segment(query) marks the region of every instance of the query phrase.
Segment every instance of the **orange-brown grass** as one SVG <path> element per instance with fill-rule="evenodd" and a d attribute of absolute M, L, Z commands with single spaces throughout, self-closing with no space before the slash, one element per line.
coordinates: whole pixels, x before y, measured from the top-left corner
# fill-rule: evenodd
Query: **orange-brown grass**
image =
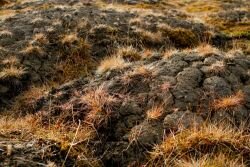
<path fill-rule="evenodd" d="M 128 74 L 131 78 L 132 77 L 140 75 L 146 77 L 144 78 L 149 77 L 153 75 L 153 72 L 151 68 L 147 66 L 143 65 L 141 66 L 139 66 L 133 69 L 133 71 Z"/>
<path fill-rule="evenodd" d="M 162 33 L 158 31 L 159 32 L 151 32 L 143 29 L 138 28 L 135 32 L 139 35 L 140 40 L 147 43 L 158 44 L 162 43 L 163 42 Z"/>
<path fill-rule="evenodd" d="M 103 34 L 104 33 L 113 33 L 117 32 L 117 28 L 111 26 L 106 24 L 99 24 L 95 26 L 90 30 L 90 33 L 95 33 L 101 30 Z"/>
<path fill-rule="evenodd" d="M 30 45 L 28 46 L 21 51 L 21 53 L 25 54 L 26 55 L 33 55 L 42 56 L 46 53 L 44 51 L 41 47 L 37 46 L 34 46 Z"/>
<path fill-rule="evenodd" d="M 10 66 L 11 67 L 7 67 L 3 69 L 2 70 L 0 73 L 0 79 L 16 78 L 21 78 L 26 72 L 27 71 L 23 68 L 22 67 Z"/>
<path fill-rule="evenodd" d="M 157 24 L 157 29 L 161 31 L 164 31 L 172 29 L 173 28 L 168 25 L 169 24 L 159 23 L 161 24 Z"/>
<path fill-rule="evenodd" d="M 104 73 L 110 70 L 119 69 L 121 69 L 129 65 L 129 63 L 125 61 L 122 57 L 114 55 L 109 57 L 108 57 L 102 60 L 100 64 L 97 68 L 97 73 L 100 74 Z"/>
<path fill-rule="evenodd" d="M 19 58 L 18 60 L 16 56 L 10 56 L 6 58 L 2 61 L 2 64 L 10 66 L 16 65 L 20 63 Z"/>
<path fill-rule="evenodd" d="M 48 141 L 46 140 L 51 140 L 59 144 L 62 151 L 69 151 L 69 147 L 71 149 L 68 156 L 80 156 L 80 155 L 84 156 L 85 160 L 91 163 L 97 163 L 97 159 L 95 159 L 91 153 L 87 148 L 87 142 L 95 136 L 94 130 L 81 124 L 75 125 L 66 125 L 58 122 L 58 123 L 47 125 L 46 126 L 42 124 L 39 117 L 35 115 L 25 115 L 27 116 L 17 118 L 12 116 L 1 116 L 0 121 L 0 135 L 5 137 L 5 139 L 11 138 L 15 138 L 15 140 L 20 141 L 43 140 Z M 46 156 L 46 151 L 43 155 Z"/>
<path fill-rule="evenodd" d="M 218 49 L 208 44 L 202 44 L 198 46 L 195 50 L 196 51 L 202 56 L 209 56 L 214 54 L 218 54 L 220 53 Z"/>
<path fill-rule="evenodd" d="M 242 49 L 240 48 L 235 47 L 233 48 L 227 52 L 226 56 L 229 58 L 233 58 L 237 55 L 244 55 L 244 53 Z"/>
<path fill-rule="evenodd" d="M 244 95 L 242 91 L 238 91 L 236 94 L 226 97 L 221 98 L 214 101 L 213 106 L 214 109 L 217 110 L 231 110 L 229 109 L 242 105 L 240 104 L 244 104 L 245 99 Z"/>
<path fill-rule="evenodd" d="M 192 30 L 181 28 L 173 28 L 167 25 L 163 24 L 159 24 L 158 26 L 159 32 L 161 32 L 163 36 L 165 36 L 169 38 L 170 40 L 174 45 L 182 48 L 193 47 L 199 44 L 199 40 L 197 36 Z"/>
<path fill-rule="evenodd" d="M 137 18 L 133 18 L 129 20 L 129 24 L 132 25 L 142 25 L 143 21 L 142 23 L 142 18 L 138 17 Z"/>
<path fill-rule="evenodd" d="M 10 136 L 14 132 L 20 132 L 20 136 L 17 136 L 21 139 L 32 139 L 33 137 L 37 138 L 41 138 L 49 140 L 53 140 L 58 142 L 62 144 L 68 144 L 72 141 L 76 128 L 75 124 L 69 127 L 65 125 L 59 123 L 55 124 L 50 124 L 49 126 L 45 126 L 40 122 L 39 117 L 38 117 L 34 115 L 25 115 L 27 116 L 16 118 L 15 118 L 7 116 L 2 116 L 0 119 L 0 133 L 6 137 Z M 93 137 L 93 132 L 90 128 L 82 127 L 81 125 L 81 129 L 79 134 L 78 132 L 77 140 L 81 141 L 82 140 L 88 140 Z"/>
<path fill-rule="evenodd" d="M 66 59 L 64 59 L 60 62 L 56 66 L 58 70 L 62 71 L 62 75 L 59 79 L 59 82 L 63 82 L 71 80 L 79 77 L 80 76 L 86 76 L 90 75 L 90 70 L 94 68 L 96 66 L 96 62 L 90 57 L 91 46 L 88 42 L 88 41 L 80 39 L 77 44 L 73 47 L 72 47 L 65 49 L 66 54 L 68 52 L 69 52 L 68 55 L 65 55 L 65 53 L 61 53 L 66 56 L 67 56 Z"/>
<path fill-rule="evenodd" d="M 212 155 L 208 154 L 203 156 L 204 157 L 198 158 L 193 158 L 185 159 L 177 160 L 175 163 L 175 167 L 245 167 L 247 166 L 243 163 L 241 158 L 237 158 L 228 156 L 224 154 L 221 153 L 219 154 Z"/>
<path fill-rule="evenodd" d="M 134 71 L 130 71 L 125 74 L 122 78 L 122 80 L 125 85 L 129 85 L 133 80 L 135 78 L 139 76 L 143 76 L 146 79 L 152 77 L 154 73 L 153 73 L 152 69 L 144 65 L 136 67 L 132 70 Z"/>
<path fill-rule="evenodd" d="M 89 48 L 84 49 L 84 48 L 89 46 L 82 46 L 83 48 L 80 48 L 72 51 L 70 55 L 65 59 L 67 60 L 63 60 L 56 66 L 58 70 L 62 71 L 62 74 L 59 78 L 55 79 L 61 83 L 77 78 L 80 76 L 87 76 L 91 75 L 90 72 L 91 69 L 94 69 L 95 65 L 96 67 L 96 63 L 89 55 Z"/>
<path fill-rule="evenodd" d="M 153 120 L 157 119 L 161 117 L 164 111 L 164 108 L 162 104 L 160 105 L 155 105 L 150 109 L 147 111 L 147 119 L 149 120 Z"/>
<path fill-rule="evenodd" d="M 150 49 L 146 49 L 142 51 L 144 52 L 141 53 L 143 59 L 147 59 L 153 56 L 154 52 L 154 51 Z"/>
<path fill-rule="evenodd" d="M 130 61 L 137 61 L 141 59 L 141 56 L 139 52 L 136 48 L 133 48 L 132 46 L 128 46 L 126 47 L 118 48 L 117 55 L 118 56 L 120 56 L 124 59 Z"/>
<path fill-rule="evenodd" d="M 0 20 L 4 20 L 13 16 L 16 14 L 16 10 L 5 9 L 1 9 L 0 12 Z"/>
<path fill-rule="evenodd" d="M 243 133 L 243 129 L 234 129 L 227 125 L 221 125 L 205 124 L 198 128 L 192 128 L 184 130 L 176 134 L 172 134 L 166 137 L 164 141 L 160 144 L 155 146 L 154 150 L 150 154 L 150 159 L 147 166 L 168 166 L 173 165 L 174 161 L 180 159 L 189 157 L 191 155 L 195 155 L 195 153 L 203 154 L 212 153 L 223 153 L 228 155 L 232 154 L 233 155 L 239 155 L 243 151 L 248 151 L 249 153 L 250 147 L 250 143 L 249 136 Z"/>
<path fill-rule="evenodd" d="M 187 6 L 185 10 L 188 12 L 193 13 L 199 13 L 203 12 L 208 13 L 213 12 L 217 12 L 221 10 L 219 3 L 220 2 L 206 1 L 193 1 L 195 2 L 191 3 L 188 5 Z"/>
<path fill-rule="evenodd" d="M 238 40 L 234 40 L 232 43 L 232 50 L 231 52 L 234 52 L 234 50 L 242 50 L 240 51 L 244 53 L 247 54 L 245 55 L 250 54 L 250 40 L 242 39 Z M 230 51 L 228 52 L 230 53 Z"/>
<path fill-rule="evenodd" d="M 27 90 L 23 92 L 22 93 L 22 94 L 16 97 L 11 109 L 12 111 L 13 112 L 23 114 L 28 113 L 34 111 L 34 110 L 36 106 L 36 101 L 39 99 L 51 88 L 58 85 L 58 84 L 50 82 L 52 83 L 46 84 L 48 85 L 37 86 L 33 86 Z M 22 109 L 26 108 L 25 109 L 25 110 Z"/>
<path fill-rule="evenodd" d="M 64 35 L 61 40 L 61 43 L 64 45 L 71 44 L 78 41 L 79 39 L 76 33 L 72 33 L 70 34 Z"/>
<path fill-rule="evenodd" d="M 86 102 L 90 108 L 90 110 L 88 114 L 86 115 L 85 120 L 87 122 L 93 124 L 97 127 L 107 123 L 110 118 L 112 111 L 111 107 L 111 103 L 116 102 L 116 98 L 109 94 L 102 84 L 101 86 L 95 89 L 93 89 L 89 91 L 82 97 L 82 101 Z"/>
<path fill-rule="evenodd" d="M 86 29 L 89 25 L 89 21 L 88 20 L 84 20 L 80 22 L 79 22 L 77 26 L 78 29 Z"/>
<path fill-rule="evenodd" d="M 172 49 L 165 50 L 164 55 L 163 53 L 163 58 L 166 59 L 172 58 L 170 57 L 172 56 L 177 53 L 178 53 L 178 50 L 171 48 Z"/>
<path fill-rule="evenodd" d="M 39 34 L 36 34 L 33 36 L 33 40 L 39 42 L 40 44 L 44 44 L 43 45 L 48 43 L 49 42 L 45 34 L 41 33 L 37 33 Z"/>

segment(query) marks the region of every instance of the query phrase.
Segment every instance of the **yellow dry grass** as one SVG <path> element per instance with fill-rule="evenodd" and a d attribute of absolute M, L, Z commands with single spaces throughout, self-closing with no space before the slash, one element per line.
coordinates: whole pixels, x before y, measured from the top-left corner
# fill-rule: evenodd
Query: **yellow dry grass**
<path fill-rule="evenodd" d="M 204 44 L 206 43 L 199 45 L 196 49 L 195 47 L 195 51 L 196 51 L 202 56 L 209 56 L 213 54 L 219 54 L 220 52 L 218 49 L 208 44 Z"/>
<path fill-rule="evenodd" d="M 175 167 L 245 167 L 247 166 L 243 163 L 241 158 L 235 158 L 229 157 L 226 155 L 221 153 L 219 154 L 211 155 L 209 154 L 205 155 L 200 158 L 190 158 L 189 160 L 185 159 L 181 160 L 177 160 L 175 163 Z"/>
<path fill-rule="evenodd" d="M 154 150 L 150 154 L 150 159 L 147 166 L 168 166 L 172 164 L 180 159 L 185 158 L 189 156 L 191 152 L 196 153 L 194 152 L 210 153 L 223 153 L 228 155 L 233 154 L 239 155 L 242 151 L 250 149 L 250 143 L 249 136 L 244 134 L 243 129 L 234 129 L 227 125 L 215 125 L 211 124 L 205 124 L 198 128 L 192 128 L 184 130 L 176 134 L 172 134 L 165 139 L 161 144 L 155 146 Z"/>
<path fill-rule="evenodd" d="M 172 56 L 177 53 L 178 53 L 178 50 L 174 49 L 175 48 L 171 48 L 166 50 L 165 51 L 163 55 L 163 58 L 166 59 L 172 58 L 170 57 Z"/>
<path fill-rule="evenodd" d="M 59 85 L 53 82 L 50 82 L 50 83 L 39 86 L 32 86 L 27 90 L 23 92 L 15 98 L 15 101 L 12 106 L 11 109 L 13 113 L 17 113 L 21 114 L 33 112 L 36 106 L 36 102 L 43 96 L 53 87 L 55 87 Z M 25 109 L 25 110 L 22 109 L 26 108 Z"/>
<path fill-rule="evenodd" d="M 49 42 L 45 34 L 41 33 L 37 33 L 39 34 L 35 34 L 33 37 L 33 40 L 40 43 L 41 44 L 45 45 L 46 44 Z"/>
<path fill-rule="evenodd" d="M 139 39 L 143 42 L 155 44 L 159 44 L 163 42 L 162 33 L 160 31 L 156 32 L 150 32 L 150 31 L 139 28 L 137 28 L 135 32 L 137 34 L 138 34 Z"/>
<path fill-rule="evenodd" d="M 103 124 L 107 124 L 108 121 L 111 115 L 112 111 L 110 107 L 111 103 L 115 102 L 116 100 L 116 98 L 109 94 L 105 89 L 103 85 L 101 85 L 101 86 L 95 89 L 89 91 L 84 95 L 81 97 L 82 101 L 87 103 L 87 104 L 90 108 L 90 110 L 86 117 L 85 116 L 85 121 L 91 124 L 93 124 L 97 127 L 101 126 Z"/>
<path fill-rule="evenodd" d="M 42 56 L 46 53 L 44 51 L 41 47 L 37 46 L 30 45 L 28 46 L 21 51 L 21 53 L 25 54 L 27 56 L 31 55 Z"/>
<path fill-rule="evenodd" d="M 4 20 L 13 16 L 16 15 L 17 12 L 14 10 L 6 9 L 2 9 L 4 10 L 0 10 L 0 20 Z"/>
<path fill-rule="evenodd" d="M 26 73 L 25 69 L 21 67 L 11 66 L 9 67 L 7 67 L 3 69 L 0 73 L 0 79 L 16 78 L 20 78 Z"/>
<path fill-rule="evenodd" d="M 142 53 L 141 54 L 142 58 L 144 59 L 148 59 L 153 56 L 154 52 L 153 50 L 149 49 L 144 49 Z"/>
<path fill-rule="evenodd" d="M 100 62 L 100 64 L 97 68 L 97 74 L 102 74 L 110 70 L 119 69 L 121 69 L 129 65 L 129 63 L 127 62 L 121 57 L 114 55 L 109 57 L 108 57 L 104 59 Z"/>
<path fill-rule="evenodd" d="M 121 56 L 124 59 L 130 61 L 137 61 L 141 59 L 141 56 L 138 50 L 135 48 L 131 46 L 126 46 L 128 47 L 122 47 L 117 49 L 117 56 Z"/>
<path fill-rule="evenodd" d="M 198 13 L 205 12 L 203 13 L 213 12 L 217 12 L 221 9 L 218 2 L 210 1 L 201 1 L 197 0 L 199 1 L 195 1 L 192 3 L 188 4 L 186 8 L 185 8 L 187 12 L 194 13 Z"/>
<path fill-rule="evenodd" d="M 147 111 L 147 119 L 152 120 L 153 120 L 157 119 L 161 117 L 164 111 L 164 109 L 163 105 L 156 105 L 154 106 L 150 109 Z"/>
<path fill-rule="evenodd" d="M 10 56 L 6 58 L 2 61 L 2 64 L 11 66 L 16 65 L 20 63 L 19 58 L 18 60 L 16 56 Z"/>
<path fill-rule="evenodd" d="M 0 136 L 7 138 L 15 138 L 16 141 L 46 140 L 45 141 L 51 140 L 57 143 L 60 147 L 61 151 L 65 151 L 68 152 L 68 156 L 74 157 L 78 156 L 76 163 L 86 163 L 91 166 L 98 166 L 98 159 L 95 158 L 92 153 L 87 147 L 86 143 L 94 137 L 95 133 L 93 129 L 81 123 L 77 125 L 74 124 L 68 125 L 58 122 L 54 124 L 44 125 L 41 121 L 39 115 L 27 115 L 23 117 L 19 117 L 15 116 L 1 116 L 0 121 Z M 50 153 L 44 152 L 43 157 Z M 43 147 L 47 147 L 44 144 Z"/>
<path fill-rule="evenodd" d="M 61 40 L 61 42 L 63 45 L 67 44 L 71 44 L 78 41 L 79 39 L 76 33 L 72 33 L 70 34 L 64 35 Z"/>

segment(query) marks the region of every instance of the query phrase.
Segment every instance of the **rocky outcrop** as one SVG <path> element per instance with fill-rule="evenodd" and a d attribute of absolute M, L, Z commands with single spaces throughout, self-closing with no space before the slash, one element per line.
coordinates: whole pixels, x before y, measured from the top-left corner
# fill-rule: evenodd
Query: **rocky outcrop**
<path fill-rule="evenodd" d="M 52 166 L 91 166 L 92 161 L 103 166 L 144 166 L 147 162 L 148 153 L 152 150 L 154 145 L 161 143 L 172 134 L 178 134 L 190 128 L 198 129 L 206 123 L 227 123 L 237 128 L 244 124 L 249 129 L 250 93 L 250 58 L 247 51 L 241 52 L 236 50 L 237 46 L 232 40 L 249 40 L 248 26 L 249 12 L 243 8 L 248 2 L 243 0 L 239 3 L 235 1 L 220 2 L 194 1 L 177 3 L 169 1 L 157 0 L 120 0 L 116 1 L 56 0 L 17 1 L 13 0 L 7 5 L 0 0 L 0 108 L 5 110 L 14 107 L 9 112 L 5 112 L 0 124 L 4 130 L 0 129 L 0 166 L 45 166 L 51 162 Z M 16 96 L 22 97 L 22 93 L 31 87 L 45 85 L 52 88 L 45 94 L 27 91 L 28 96 L 40 96 L 30 100 L 24 96 L 24 100 L 15 99 Z M 100 71 L 98 64 L 102 67 L 103 58 L 106 63 Z M 77 137 L 77 132 L 81 128 L 85 129 Z M 235 49 L 231 52 L 227 51 L 230 47 Z M 201 4 L 204 11 L 199 12 Z M 60 131 L 60 139 L 56 137 Z M 79 139 L 74 143 L 75 136 Z M 104 59 L 109 55 L 111 59 Z M 21 103 L 28 100 L 27 104 Z M 183 11 L 190 11 L 192 14 Z M 207 20 L 210 24 L 206 25 Z M 13 106 L 12 101 L 16 102 Z"/>
<path fill-rule="evenodd" d="M 153 145 L 161 142 L 163 134 L 188 128 L 194 126 L 198 127 L 208 119 L 221 122 L 226 120 L 236 125 L 248 120 L 250 108 L 249 107 L 249 87 L 250 79 L 249 75 L 250 65 L 250 57 L 236 53 L 232 55 L 224 53 L 207 56 L 203 56 L 199 53 L 195 52 L 191 53 L 180 52 L 174 54 L 167 59 L 138 61 L 120 70 L 115 70 L 109 71 L 90 80 L 82 79 L 74 81 L 52 91 L 37 103 L 37 114 L 41 116 L 45 123 L 49 118 L 51 122 L 59 117 L 64 116 L 64 120 L 68 122 L 78 119 L 93 123 L 97 130 L 98 134 L 98 139 L 91 142 L 91 148 L 96 150 L 96 155 L 101 156 L 104 166 L 126 166 L 133 163 L 138 165 L 144 161 L 147 151 L 151 150 Z M 220 108 L 215 106 L 215 102 L 224 98 L 232 97 L 238 92 L 242 92 L 244 97 L 243 101 L 231 106 L 231 105 Z M 96 115 L 92 115 L 96 120 L 91 119 L 89 114 L 93 112 L 93 103 L 98 103 L 101 107 L 100 113 Z M 71 106 L 68 109 L 64 106 Z M 145 70 L 137 70 L 143 68 Z M 87 98 L 92 97 L 92 100 Z"/>
<path fill-rule="evenodd" d="M 189 16 L 179 11 L 171 10 L 167 12 L 150 13 L 143 13 L 139 11 L 127 11 L 121 12 L 114 9 L 101 9 L 96 7 L 94 3 L 86 4 L 81 1 L 39 1 L 20 3 L 15 4 L 1 9 L 20 13 L 1 20 L 0 33 L 0 61 L 3 62 L 14 57 L 18 63 L 12 62 L 11 66 L 25 70 L 25 76 L 15 77 L 7 82 L 0 78 L 1 88 L 1 104 L 8 103 L 9 100 L 23 90 L 34 84 L 48 83 L 52 81 L 62 83 L 78 77 L 90 74 L 85 72 L 87 68 L 91 72 L 96 61 L 111 53 L 119 46 L 126 44 L 137 46 L 141 50 L 145 48 L 163 49 L 167 46 L 172 45 L 179 48 L 183 48 L 196 46 L 202 39 L 206 40 L 208 31 L 212 30 L 204 24 L 186 20 Z M 226 40 L 219 37 L 219 33 L 214 33 L 211 42 L 220 43 Z M 7 67 L 1 62 L 0 69 L 3 70 Z M 9 82 L 14 83 L 18 82 L 20 84 L 12 86 Z M 31 5 L 33 10 L 28 10 Z M 84 68 L 79 64 L 84 64 Z"/>

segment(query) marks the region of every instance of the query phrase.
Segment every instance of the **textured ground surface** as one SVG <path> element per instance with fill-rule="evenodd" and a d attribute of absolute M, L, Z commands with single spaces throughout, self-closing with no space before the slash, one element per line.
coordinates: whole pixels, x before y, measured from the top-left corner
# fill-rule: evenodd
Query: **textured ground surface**
<path fill-rule="evenodd" d="M 223 53 L 220 55 L 207 55 L 203 56 L 198 53 L 177 53 L 165 60 L 155 60 L 141 61 L 129 66 L 124 69 L 117 71 L 115 70 L 91 81 L 79 80 L 55 90 L 48 96 L 42 99 L 38 106 L 43 121 L 49 120 L 54 121 L 63 116 L 65 120 L 70 121 L 81 119 L 87 120 L 94 123 L 97 128 L 98 134 L 98 142 L 102 144 L 96 146 L 97 154 L 103 155 L 103 161 L 106 166 L 112 165 L 117 166 L 125 166 L 134 161 L 138 163 L 143 162 L 144 154 L 151 150 L 153 145 L 161 142 L 164 132 L 177 129 L 181 127 L 186 128 L 194 123 L 201 124 L 207 119 L 224 121 L 226 120 L 238 126 L 241 122 L 248 122 L 250 106 L 249 77 L 250 58 L 243 55 L 227 55 Z M 233 95 L 241 90 L 245 96 L 245 102 L 241 105 L 232 108 L 227 112 L 213 107 L 214 100 Z M 94 99 L 104 98 L 111 98 L 103 106 L 101 115 L 94 115 L 96 120 L 89 120 L 89 115 L 93 110 L 93 105 L 89 104 L 89 99 L 84 98 L 95 91 Z M 157 107 L 162 108 L 163 111 L 155 118 L 151 118 L 147 115 L 148 111 Z M 65 110 L 65 105 L 70 107 Z M 89 146 L 93 149 L 94 146 Z"/>
<path fill-rule="evenodd" d="M 247 0 L 201 1 L 161 0 L 91 1 L 72 0 L 0 1 L 0 125 L 0 166 L 128 166 L 187 166 L 180 163 L 189 158 L 198 159 L 204 155 L 203 151 L 192 152 L 200 149 L 185 148 L 181 157 L 179 153 L 170 161 L 152 157 L 152 152 L 172 134 L 176 135 L 184 133 L 186 129 L 203 126 L 208 123 L 213 124 L 224 123 L 233 128 L 245 127 L 241 135 L 243 146 L 230 143 L 229 139 L 222 142 L 222 149 L 212 151 L 214 135 L 200 141 L 206 146 L 200 146 L 210 154 L 205 158 L 203 166 L 210 155 L 224 154 L 235 160 L 237 154 L 237 162 L 231 166 L 239 166 L 238 162 L 242 162 L 245 166 L 249 166 L 250 141 L 245 141 L 249 133 L 250 84 L 250 4 Z M 238 137 L 235 141 L 242 141 Z M 226 152 L 229 147 L 231 152 Z"/>

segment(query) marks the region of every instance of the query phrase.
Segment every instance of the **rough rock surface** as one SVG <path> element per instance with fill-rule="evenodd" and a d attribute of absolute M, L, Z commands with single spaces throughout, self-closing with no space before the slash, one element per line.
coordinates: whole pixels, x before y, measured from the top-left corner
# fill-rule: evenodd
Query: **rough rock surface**
<path fill-rule="evenodd" d="M 98 124 L 97 129 L 99 136 L 97 141 L 92 141 L 91 149 L 96 149 L 96 154 L 103 157 L 102 160 L 104 166 L 126 166 L 133 163 L 143 162 L 145 155 L 153 146 L 161 141 L 163 133 L 187 128 L 194 125 L 198 126 L 207 119 L 217 120 L 222 121 L 227 118 L 234 124 L 238 124 L 243 121 L 243 118 L 248 119 L 250 115 L 249 101 L 250 61 L 250 56 L 236 54 L 230 56 L 224 52 L 219 55 L 210 55 L 209 59 L 216 58 L 223 62 L 223 70 L 219 71 L 206 71 L 202 70 L 207 64 L 207 57 L 199 55 L 199 53 L 184 53 L 180 52 L 173 55 L 169 59 L 139 61 L 121 70 L 113 70 L 88 81 L 83 79 L 77 80 L 52 91 L 37 103 L 37 114 L 42 114 L 42 119 L 46 122 L 50 117 L 50 121 L 55 120 L 60 115 L 69 116 L 64 119 L 69 121 L 80 119 L 86 119 L 86 115 L 91 111 L 91 106 L 88 102 L 84 101 L 84 97 L 91 91 L 101 91 L 105 94 L 105 98 L 112 97 L 112 100 L 104 105 L 103 110 L 109 109 L 110 112 L 108 120 L 103 120 Z M 214 100 L 231 96 L 241 90 L 244 94 L 245 100 L 241 107 L 233 107 L 226 111 L 220 112 L 213 108 L 213 104 Z M 159 117 L 152 119 L 147 116 L 147 111 L 158 105 L 163 106 L 163 111 Z M 137 69 L 143 67 L 149 70 L 147 73 L 133 73 Z M 233 72 L 238 69 L 242 72 L 242 76 Z M 68 110 L 64 108 L 65 104 L 73 106 Z M 234 82 L 230 81 L 233 75 Z M 73 111 L 74 115 L 68 115 Z"/>
<path fill-rule="evenodd" d="M 145 13 L 136 10 L 126 11 L 117 11 L 114 9 L 101 9 L 91 3 L 85 3 L 81 1 L 63 1 L 50 0 L 46 1 L 32 1 L 5 7 L 0 7 L 0 10 L 14 11 L 14 14 L 4 19 L 0 19 L 0 61 L 3 62 L 15 57 L 17 62 L 12 65 L 19 69 L 25 70 L 25 74 L 18 77 L 0 78 L 0 103 L 8 103 L 9 99 L 15 96 L 28 87 L 33 84 L 39 84 L 53 81 L 58 82 L 63 74 L 63 71 L 69 62 L 76 62 L 80 60 L 87 68 L 92 69 L 93 60 L 100 59 L 107 55 L 108 53 L 112 53 L 114 49 L 124 44 L 137 46 L 141 49 L 145 47 L 158 49 L 159 48 L 163 49 L 171 44 L 183 48 L 189 47 L 196 43 L 199 39 L 200 41 L 205 40 L 207 32 L 213 30 L 201 23 L 197 23 L 191 20 L 186 20 L 189 16 L 180 11 L 172 10 L 161 12 L 143 14 Z M 154 33 L 162 30 L 162 40 L 158 42 L 153 39 L 140 39 L 141 35 L 139 29 Z M 156 27 L 161 24 L 164 24 L 174 28 L 182 28 L 188 32 L 169 32 Z M 72 39 L 69 44 L 61 42 L 64 36 L 72 33 L 76 33 L 77 39 Z M 215 43 L 226 42 L 216 31 L 210 42 Z M 82 40 L 86 42 L 91 46 L 87 52 L 81 50 Z M 178 38 L 178 33 L 187 33 L 187 39 Z M 72 58 L 71 53 L 80 55 L 80 59 Z M 79 69 L 81 76 L 86 75 L 83 69 Z M 0 63 L 0 69 L 6 68 L 6 64 Z M 64 82 L 75 78 L 70 78 L 60 81 Z M 196 41 L 189 41 L 191 38 Z M 89 61 L 85 60 L 87 56 Z M 28 8 L 32 5 L 32 9 Z M 140 21 L 136 21 L 139 17 Z M 42 37 L 38 38 L 42 33 Z"/>
<path fill-rule="evenodd" d="M 79 156 L 86 161 L 93 160 L 85 156 L 85 143 L 80 140 L 75 149 L 80 149 L 84 154 L 80 155 L 67 156 L 70 151 L 75 152 L 67 148 L 73 143 L 64 143 L 67 147 L 63 147 L 64 138 L 60 141 L 48 140 L 44 134 L 42 139 L 35 133 L 28 131 L 29 140 L 21 140 L 25 137 L 21 130 L 11 129 L 12 125 L 16 125 L 12 116 L 16 117 L 29 116 L 34 117 L 40 126 L 38 130 L 50 130 L 51 125 L 57 127 L 66 126 L 63 132 L 66 138 L 67 130 L 71 130 L 69 135 L 75 135 L 78 123 L 83 127 L 94 129 L 95 135 L 87 141 L 86 147 L 91 150 L 102 166 L 141 166 L 145 165 L 149 151 L 171 133 L 177 133 L 187 128 L 194 126 L 198 127 L 208 120 L 216 123 L 225 121 L 237 127 L 243 124 L 249 129 L 250 105 L 250 75 L 249 18 L 249 0 L 233 1 L 220 1 L 214 0 L 190 1 L 146 0 L 119 0 L 115 2 L 110 0 L 29 0 L 22 1 L 10 0 L 0 0 L 0 107 L 3 118 L 0 125 L 8 130 L 5 134 L 0 128 L 0 166 L 45 166 L 51 161 L 58 166 L 75 166 Z M 14 98 L 34 86 L 52 83 L 60 85 L 55 88 L 49 89 L 48 93 L 26 105 L 13 114 L 7 111 L 7 115 L 11 115 L 10 125 L 3 109 L 14 101 L 19 102 Z M 123 47 L 129 46 L 137 50 L 138 58 L 131 59 L 132 63 L 124 58 L 125 67 L 121 69 L 115 69 L 102 73 L 95 73 L 95 69 L 98 62 L 107 56 L 113 55 Z M 245 51 L 227 52 L 226 49 L 237 48 L 235 40 L 244 40 Z M 214 47 L 197 51 L 196 47 L 205 42 L 224 51 L 214 51 Z M 37 96 L 36 92 L 32 92 L 30 96 Z M 150 52 L 150 56 L 145 56 L 146 52 Z"/>

